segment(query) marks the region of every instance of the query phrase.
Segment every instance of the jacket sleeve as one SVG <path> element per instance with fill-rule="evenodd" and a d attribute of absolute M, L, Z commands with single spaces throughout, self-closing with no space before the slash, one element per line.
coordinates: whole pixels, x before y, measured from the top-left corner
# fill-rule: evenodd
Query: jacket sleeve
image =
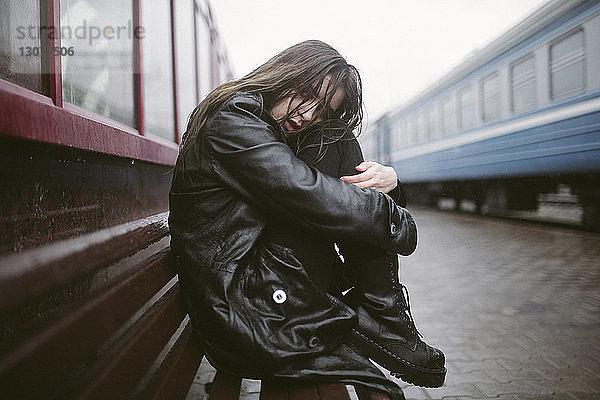
<path fill-rule="evenodd" d="M 402 207 L 406 207 L 407 202 L 407 198 L 406 193 L 399 179 L 397 182 L 397 186 L 388 193 L 388 194 L 396 203 Z"/>
<path fill-rule="evenodd" d="M 404 209 L 398 206 L 389 196 L 370 189 L 364 190 L 335 178 L 323 174 L 298 159 L 282 139 L 280 133 L 261 118 L 262 105 L 258 99 L 251 95 L 238 95 L 227 102 L 204 126 L 204 139 L 214 173 L 229 187 L 244 197 L 246 201 L 271 214 L 285 214 L 297 221 L 334 236 L 361 239 L 391 251 L 406 255 L 412 253 L 416 246 L 416 227 L 411 215 Z"/>

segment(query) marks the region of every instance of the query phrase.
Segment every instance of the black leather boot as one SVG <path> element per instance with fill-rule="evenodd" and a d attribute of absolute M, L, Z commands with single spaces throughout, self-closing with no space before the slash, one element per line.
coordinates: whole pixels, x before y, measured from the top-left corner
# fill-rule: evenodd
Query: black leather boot
<path fill-rule="evenodd" d="M 396 254 L 388 254 L 378 250 L 366 257 L 362 255 L 360 265 L 354 264 L 355 288 L 351 290 L 343 297 L 343 301 L 357 312 L 359 321 L 358 326 L 352 333 L 352 345 L 362 353 L 390 371 L 390 373 L 406 382 L 425 387 L 439 387 L 443 385 L 446 372 L 444 355 L 441 351 L 426 344 L 417 330 L 411 313 L 407 289 L 398 280 L 398 259 Z"/>

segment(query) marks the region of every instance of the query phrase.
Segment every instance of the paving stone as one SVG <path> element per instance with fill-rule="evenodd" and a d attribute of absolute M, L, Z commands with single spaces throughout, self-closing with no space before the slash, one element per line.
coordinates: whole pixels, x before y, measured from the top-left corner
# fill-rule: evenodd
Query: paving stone
<path fill-rule="evenodd" d="M 406 400 L 429 400 L 429 398 L 422 388 L 414 386 L 410 386 L 403 389 Z"/>
<path fill-rule="evenodd" d="M 260 400 L 260 393 L 247 393 L 240 391 L 239 400 Z"/>
<path fill-rule="evenodd" d="M 566 379 L 570 378 L 587 379 L 591 381 L 600 379 L 597 371 L 588 370 L 584 368 L 578 367 L 566 367 L 558 370 L 558 371 L 554 368 L 551 369 L 535 368 L 535 371 L 542 377 L 547 380 L 559 380 Z"/>
<path fill-rule="evenodd" d="M 439 388 L 423 388 L 423 389 L 431 399 L 442 399 L 448 397 L 461 397 L 480 398 L 484 398 L 484 396 L 477 388 L 474 384 L 464 383 L 460 383 L 462 384 L 445 385 Z"/>
<path fill-rule="evenodd" d="M 559 377 L 558 379 L 554 379 L 538 381 L 530 381 L 531 385 L 534 387 L 536 392 L 542 394 L 551 394 L 565 392 L 573 392 L 575 391 L 588 392 L 592 391 L 590 387 L 583 381 L 579 379 L 573 378 L 565 378 Z"/>
<path fill-rule="evenodd" d="M 447 375 L 452 374 L 457 374 L 461 373 L 460 367 L 459 366 L 458 361 L 453 360 L 446 358 L 446 363 Z"/>
<path fill-rule="evenodd" d="M 444 400 L 470 400 L 474 398 L 470 396 L 469 396 L 447 396 L 442 399 Z"/>
<path fill-rule="evenodd" d="M 240 391 L 241 394 L 243 394 L 260 393 L 261 385 L 261 381 L 259 380 L 247 379 L 242 379 Z"/>
<path fill-rule="evenodd" d="M 585 393 L 573 392 L 574 393 L 569 393 L 577 400 L 598 400 L 600 397 L 600 392 L 589 393 Z"/>
<path fill-rule="evenodd" d="M 454 361 L 454 365 L 458 368 L 461 374 L 484 370 L 498 370 L 502 371 L 505 370 L 504 366 L 497 361 L 499 360 L 492 359 L 490 360 L 476 360 L 472 361 L 462 360 Z"/>
<path fill-rule="evenodd" d="M 462 350 L 454 349 L 450 346 L 440 345 L 438 341 L 432 342 L 430 343 L 436 343 L 436 347 L 443 351 L 447 359 L 459 360 L 466 361 L 472 361 L 480 358 L 478 353 L 473 354 L 467 350 Z"/>
<path fill-rule="evenodd" d="M 207 392 L 206 391 L 205 385 L 194 383 L 190 388 L 186 398 L 188 400 L 206 400 L 208 396 Z"/>
<path fill-rule="evenodd" d="M 216 371 L 211 365 L 206 358 L 203 358 L 196 376 L 194 382 L 203 385 L 207 383 L 212 382 L 216 374 Z"/>
<path fill-rule="evenodd" d="M 561 365 L 557 363 L 549 357 L 532 356 L 526 357 L 523 356 L 519 359 L 499 359 L 498 363 L 508 371 L 511 372 L 518 372 L 522 370 L 533 369 L 538 368 L 545 369 L 549 369 L 559 370 L 561 367 Z M 563 366 L 567 366 L 564 363 Z"/>
<path fill-rule="evenodd" d="M 580 377 L 577 380 L 583 383 L 589 387 L 593 392 L 600 392 L 600 381 L 597 377 L 593 377 L 591 378 L 585 375 Z M 599 398 L 600 400 L 600 395 Z"/>
<path fill-rule="evenodd" d="M 484 372 L 487 374 L 493 382 L 502 384 L 503 383 L 509 383 L 513 381 L 520 380 L 541 380 L 546 379 L 540 373 L 534 370 L 530 369 L 525 369 L 517 371 L 510 371 L 489 370 Z"/>
<path fill-rule="evenodd" d="M 576 400 L 571 393 L 556 393 L 551 395 L 535 395 L 521 394 L 515 395 L 516 400 Z"/>
<path fill-rule="evenodd" d="M 496 399 L 501 400 L 519 400 L 519 396 L 518 398 L 517 395 L 511 394 L 505 394 L 497 397 Z"/>
<path fill-rule="evenodd" d="M 525 393 L 525 394 L 529 393 L 534 394 L 536 393 L 534 386 L 528 381 L 522 380 L 516 380 L 511 382 L 503 383 L 488 383 L 490 384 L 478 383 L 474 384 L 479 392 L 480 391 L 485 397 L 494 397 L 498 396 L 502 394 Z"/>
<path fill-rule="evenodd" d="M 446 384 L 450 385 L 466 383 L 492 383 L 493 379 L 484 371 L 478 371 L 480 370 L 469 373 L 447 374 L 445 382 Z"/>

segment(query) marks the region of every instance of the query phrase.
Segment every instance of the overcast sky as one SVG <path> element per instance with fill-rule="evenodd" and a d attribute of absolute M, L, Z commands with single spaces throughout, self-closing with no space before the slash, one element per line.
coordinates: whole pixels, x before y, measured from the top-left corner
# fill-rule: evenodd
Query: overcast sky
<path fill-rule="evenodd" d="M 303 40 L 318 39 L 329 43 L 359 69 L 363 82 L 367 121 L 373 121 L 386 111 L 408 101 L 467 57 L 474 50 L 482 48 L 544 4 L 547 0 L 371 0 L 365 1 L 345 0 L 211 0 L 212 9 L 219 30 L 227 49 L 236 77 L 244 75 L 279 51 Z"/>

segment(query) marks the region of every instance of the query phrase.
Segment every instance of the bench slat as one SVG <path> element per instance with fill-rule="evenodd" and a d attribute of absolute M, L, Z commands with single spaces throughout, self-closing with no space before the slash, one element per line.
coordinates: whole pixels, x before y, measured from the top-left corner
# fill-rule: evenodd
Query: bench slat
<path fill-rule="evenodd" d="M 262 381 L 261 388 L 260 400 L 350 400 L 346 385 L 342 383 L 321 383 L 323 384 L 312 383 L 290 384 L 289 382 L 267 381 Z"/>
<path fill-rule="evenodd" d="M 216 375 L 211 386 L 208 400 L 238 400 L 242 378 L 233 376 L 221 371 L 217 371 Z"/>
<path fill-rule="evenodd" d="M 111 335 L 122 325 L 166 284 L 174 277 L 175 272 L 169 263 L 170 259 L 169 252 L 165 251 L 157 254 L 126 277 L 114 283 L 110 288 L 95 296 L 93 295 L 65 316 L 54 321 L 11 351 L 0 359 L 0 381 L 11 382 L 10 391 L 15 393 L 15 398 L 24 394 L 31 395 L 32 391 L 44 394 L 48 390 L 55 387 L 71 374 L 73 370 L 95 355 L 102 345 L 107 343 Z"/>
<path fill-rule="evenodd" d="M 85 384 L 85 390 L 79 394 L 79 399 L 87 399 L 128 398 L 149 369 L 180 325 L 186 314 L 179 297 L 179 286 L 175 285 L 139 320 L 135 323 L 118 343 L 111 348 L 99 363 L 98 367 L 91 370 L 89 380 Z"/>
<path fill-rule="evenodd" d="M 298 385 L 290 388 L 288 392 L 288 396 L 289 400 L 319 400 L 319 391 L 317 385 Z"/>
<path fill-rule="evenodd" d="M 267 381 L 263 380 L 261 383 L 261 387 L 260 400 L 288 400 L 288 385 L 284 383 L 280 382 Z M 313 398 L 309 400 L 314 400 Z"/>
<path fill-rule="evenodd" d="M 389 398 L 387 394 L 386 393 L 371 391 L 361 387 L 357 386 L 355 386 L 355 390 L 358 398 L 360 400 L 389 400 Z"/>
<path fill-rule="evenodd" d="M 139 398 L 145 400 L 160 400 L 164 399 L 177 400 L 184 400 L 195 377 L 203 356 L 198 340 L 195 336 L 191 322 L 189 320 L 183 331 L 156 372 L 152 377 L 149 384 L 144 388 L 142 394 Z"/>
<path fill-rule="evenodd" d="M 62 241 L 39 248 L 0 258 L 0 311 L 4 311 L 57 288 L 61 288 L 73 281 L 105 266 L 120 260 L 142 249 L 168 235 L 168 211 L 133 222 L 109 228 L 80 237 Z"/>
<path fill-rule="evenodd" d="M 318 386 L 320 399 L 325 400 L 350 400 L 349 394 L 345 384 L 341 383 L 330 383 L 328 384 L 319 384 Z"/>

